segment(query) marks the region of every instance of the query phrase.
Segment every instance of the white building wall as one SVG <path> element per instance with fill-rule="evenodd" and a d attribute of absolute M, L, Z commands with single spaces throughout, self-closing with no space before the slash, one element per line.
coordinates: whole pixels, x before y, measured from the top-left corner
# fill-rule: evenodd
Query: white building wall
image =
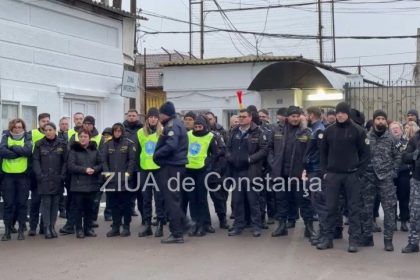
<path fill-rule="evenodd" d="M 240 64 L 231 64 L 213 65 L 191 66 L 168 67 L 164 68 L 164 74 L 163 78 L 164 90 L 167 94 L 167 100 L 174 102 L 177 112 L 185 112 L 190 110 L 201 111 L 211 110 L 218 118 L 219 123 L 225 125 L 228 123 L 226 111 L 239 109 L 236 93 L 237 90 L 242 90 L 244 93 L 243 101 L 245 106 L 252 105 L 261 106 L 261 100 L 259 92 L 246 91 L 250 84 L 259 72 L 272 63 L 261 63 L 257 64 L 251 63 L 242 63 Z"/>
<path fill-rule="evenodd" d="M 97 102 L 97 126 L 101 129 L 112 124 L 117 121 L 121 121 L 124 115 L 124 98 L 119 96 L 124 62 L 122 40 L 123 22 L 117 20 L 80 10 L 73 7 L 47 1 L 27 1 L 1 0 L 0 5 L 0 91 L 2 103 L 19 104 L 21 112 L 24 105 L 37 106 L 37 113 L 49 112 L 55 122 L 68 111 L 63 105 L 66 100 L 81 100 Z"/>

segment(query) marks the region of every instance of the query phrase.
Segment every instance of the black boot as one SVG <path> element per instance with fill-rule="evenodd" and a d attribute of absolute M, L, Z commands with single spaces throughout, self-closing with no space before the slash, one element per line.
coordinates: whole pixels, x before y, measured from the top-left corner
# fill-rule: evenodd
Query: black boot
<path fill-rule="evenodd" d="M 128 225 L 123 225 L 123 229 L 121 233 L 121 237 L 127 237 L 131 235 L 130 228 L 130 226 Z"/>
<path fill-rule="evenodd" d="M 284 236 L 288 235 L 287 225 L 285 221 L 284 220 L 280 220 L 278 224 L 278 225 L 277 229 L 273 232 L 271 233 L 272 237 Z"/>
<path fill-rule="evenodd" d="M 92 228 L 88 228 L 90 229 L 86 229 L 84 233 L 85 237 L 97 237 L 97 235 Z"/>
<path fill-rule="evenodd" d="M 141 231 L 138 235 L 138 237 L 145 237 L 153 235 L 152 229 L 151 227 L 151 223 L 149 222 L 145 222 L 145 225 L 143 231 Z"/>
<path fill-rule="evenodd" d="M 15 226 L 10 226 L 11 234 L 16 234 L 17 232 L 17 228 L 16 230 Z M 36 235 L 36 232 L 35 233 Z"/>
<path fill-rule="evenodd" d="M 216 232 L 214 228 L 210 225 L 206 225 L 205 224 L 204 229 L 206 232 L 207 233 L 214 233 Z"/>
<path fill-rule="evenodd" d="M 402 253 L 414 253 L 419 252 L 419 245 L 409 244 L 407 246 L 402 249 Z"/>
<path fill-rule="evenodd" d="M 45 227 L 44 231 L 44 235 L 45 239 L 52 239 L 53 237 L 51 230 L 52 229 L 48 226 L 46 227 Z"/>
<path fill-rule="evenodd" d="M 197 224 L 193 224 L 190 228 L 189 233 L 188 231 L 188 236 L 193 237 L 191 236 L 195 236 L 198 230 L 198 226 Z"/>
<path fill-rule="evenodd" d="M 113 226 L 111 230 L 108 232 L 106 236 L 109 237 L 113 237 L 120 236 L 120 229 L 119 225 L 117 228 L 117 226 Z"/>
<path fill-rule="evenodd" d="M 91 227 L 94 228 L 98 228 L 99 226 L 98 222 L 97 221 L 93 221 Z"/>
<path fill-rule="evenodd" d="M 59 232 L 60 234 L 65 235 L 74 234 L 75 232 L 74 227 L 70 226 L 66 224 L 64 227 L 59 230 Z"/>
<path fill-rule="evenodd" d="M 333 241 L 331 239 L 327 238 L 322 238 L 318 244 L 317 245 L 317 249 L 320 250 L 324 250 L 333 248 Z"/>
<path fill-rule="evenodd" d="M 305 222 L 305 231 L 304 235 L 306 238 L 310 238 L 311 240 L 315 235 L 316 237 L 316 233 L 313 227 L 313 222 L 311 221 L 307 221 L 309 222 Z"/>
<path fill-rule="evenodd" d="M 228 229 L 229 227 L 227 223 L 226 216 L 219 216 L 219 219 L 220 229 Z"/>
<path fill-rule="evenodd" d="M 5 226 L 5 230 L 4 234 L 1 239 L 1 241 L 7 241 L 11 240 L 11 226 Z"/>
<path fill-rule="evenodd" d="M 287 225 L 288 230 L 290 228 L 295 228 L 296 220 L 288 220 Z"/>
<path fill-rule="evenodd" d="M 364 236 L 362 237 L 361 237 L 359 242 L 359 246 L 364 247 L 373 247 L 374 245 L 374 243 L 373 236 L 366 237 Z"/>
<path fill-rule="evenodd" d="M 45 234 L 44 227 L 43 225 L 40 225 L 39 233 L 40 235 L 44 235 Z"/>
<path fill-rule="evenodd" d="M 394 251 L 394 247 L 392 241 L 392 239 L 384 239 L 384 243 L 385 247 L 384 246 L 385 251 Z"/>
<path fill-rule="evenodd" d="M 157 226 L 157 228 L 154 235 L 156 237 L 162 237 L 163 235 L 163 223 L 162 221 L 158 221 Z"/>
<path fill-rule="evenodd" d="M 354 253 L 358 252 L 357 243 L 355 241 L 351 240 L 349 241 L 348 252 L 350 253 Z"/>
<path fill-rule="evenodd" d="M 261 219 L 262 230 L 263 229 L 269 229 L 269 227 L 266 222 L 265 215 L 263 215 Z"/>
<path fill-rule="evenodd" d="M 55 226 L 51 226 L 51 231 L 53 238 L 58 238 L 58 235 L 55 229 Z"/>
<path fill-rule="evenodd" d="M 228 232 L 228 236 L 236 236 L 241 235 L 242 231 L 242 230 L 232 227 L 234 228 L 231 228 Z"/>
<path fill-rule="evenodd" d="M 161 240 L 161 243 L 164 244 L 180 244 L 184 243 L 184 240 L 182 236 L 180 237 L 175 236 L 171 234 L 170 234 L 168 238 L 164 239 Z"/>
<path fill-rule="evenodd" d="M 77 230 L 76 232 L 76 236 L 78 239 L 82 239 L 86 237 L 85 236 L 83 230 Z"/>
<path fill-rule="evenodd" d="M 18 236 L 17 240 L 25 240 L 24 229 L 22 225 L 20 225 L 18 231 Z"/>
<path fill-rule="evenodd" d="M 206 231 L 203 226 L 199 226 L 194 236 L 198 237 L 202 237 L 206 235 Z"/>
<path fill-rule="evenodd" d="M 402 221 L 401 223 L 401 227 L 400 228 L 402 232 L 408 232 L 408 229 L 407 222 L 403 221 L 405 222 Z"/>
<path fill-rule="evenodd" d="M 36 236 L 36 229 L 30 229 L 28 233 L 28 236 Z"/>

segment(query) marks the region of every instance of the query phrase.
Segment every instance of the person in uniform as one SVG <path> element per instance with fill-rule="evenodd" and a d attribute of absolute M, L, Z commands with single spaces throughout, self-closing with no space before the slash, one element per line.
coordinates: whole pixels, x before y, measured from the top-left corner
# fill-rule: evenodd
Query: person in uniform
<path fill-rule="evenodd" d="M 228 234 L 230 236 L 240 235 L 246 226 L 246 215 L 245 210 L 248 205 L 249 208 L 252 230 L 253 237 L 259 237 L 261 234 L 262 223 L 261 218 L 261 211 L 259 203 L 259 194 L 253 184 L 254 178 L 262 177 L 262 166 L 267 154 L 267 141 L 266 134 L 252 120 L 254 111 L 246 109 L 242 109 L 239 116 L 240 122 L 239 126 L 234 128 L 230 133 L 227 144 L 226 155 L 227 162 L 229 163 L 231 174 L 235 181 L 233 188 L 232 195 L 234 214 L 234 223 Z M 243 181 L 247 181 L 247 185 L 243 186 Z"/>
<path fill-rule="evenodd" d="M 136 144 L 138 152 L 137 153 L 137 166 L 140 171 L 140 191 L 142 192 L 143 202 L 143 219 L 145 222 L 144 229 L 137 235 L 140 237 L 144 237 L 153 235 L 152 226 L 152 221 L 153 211 L 152 204 L 154 198 L 155 204 L 155 210 L 157 218 L 157 226 L 154 237 L 163 237 L 163 227 L 166 223 L 166 218 L 164 204 L 164 200 L 161 188 L 162 187 L 157 184 L 161 182 L 159 179 L 159 171 L 160 167 L 154 162 L 153 157 L 158 140 L 163 131 L 162 125 L 159 121 L 159 112 L 157 108 L 150 108 L 147 113 L 146 119 L 144 127 L 137 132 L 137 139 Z"/>
<path fill-rule="evenodd" d="M 276 216 L 278 223 L 276 230 L 272 234 L 273 237 L 283 236 L 288 234 L 287 220 L 289 217 L 290 210 L 289 205 L 290 197 L 293 197 L 297 204 L 305 223 L 305 237 L 311 237 L 315 235 L 313 227 L 313 221 L 314 213 L 309 196 L 305 196 L 301 179 L 304 168 L 304 157 L 310 138 L 310 130 L 304 125 L 302 125 L 302 109 L 296 106 L 289 106 L 287 113 L 288 117 L 283 128 L 279 125 L 274 128 L 270 145 L 268 161 L 270 165 L 271 174 L 273 178 L 282 178 L 287 188 L 276 192 Z"/>
<path fill-rule="evenodd" d="M 361 233 L 360 214 L 360 192 L 361 184 L 359 178 L 360 174 L 364 171 L 369 158 L 369 141 L 363 128 L 356 124 L 350 120 L 350 107 L 346 102 L 342 102 L 336 105 L 336 112 L 337 122 L 326 129 L 321 144 L 321 174 L 323 174 L 327 211 L 328 211 L 326 223 L 325 235 L 317 246 L 319 250 L 329 249 L 333 247 L 333 240 L 337 222 L 338 215 L 342 214 L 338 212 L 339 196 L 341 189 L 345 190 L 349 215 L 349 243 L 348 252 L 353 253 L 358 251 L 357 247 Z"/>
<path fill-rule="evenodd" d="M 126 137 L 124 124 L 117 123 L 112 126 L 112 139 L 106 142 L 102 150 L 102 169 L 105 179 L 105 190 L 107 198 L 107 206 L 111 210 L 112 220 L 112 229 L 107 233 L 107 237 L 112 237 L 116 236 L 127 237 L 131 235 L 130 229 L 131 219 L 131 206 L 133 193 L 131 184 L 135 173 L 136 153 L 136 149 L 133 141 Z M 120 233 L 121 224 L 124 229 Z"/>
<path fill-rule="evenodd" d="M 169 101 L 163 104 L 159 110 L 161 123 L 164 127 L 163 131 L 158 140 L 153 158 L 154 162 L 160 166 L 159 175 L 159 180 L 162 180 L 160 184 L 164 199 L 165 206 L 169 221 L 169 229 L 171 233 L 168 238 L 162 240 L 162 244 L 180 243 L 184 242 L 183 236 L 185 229 L 185 223 L 186 221 L 185 214 L 181 208 L 181 201 L 180 186 L 173 186 L 176 182 L 175 178 L 182 178 L 185 174 L 185 166 L 188 162 L 187 158 L 188 146 L 188 139 L 187 132 L 180 120 L 176 118 L 176 113 L 174 104 Z"/>
<path fill-rule="evenodd" d="M 386 251 L 393 251 L 394 249 L 392 242 L 396 219 L 396 205 L 397 201 L 396 192 L 396 188 L 393 181 L 397 176 L 401 160 L 401 155 L 396 146 L 396 142 L 394 138 L 388 130 L 387 123 L 387 114 L 381 110 L 376 110 L 373 115 L 373 126 L 366 136 L 369 141 L 370 153 L 370 158 L 366 170 L 362 173 L 361 180 L 363 183 L 361 190 L 362 212 L 361 219 L 362 233 L 360 241 L 361 246 L 374 246 L 373 235 L 373 213 L 375 198 L 379 194 L 384 213 L 384 242 Z"/>
<path fill-rule="evenodd" d="M 8 130 L 3 133 L 0 145 L 0 158 L 2 158 L 1 169 L 3 174 L 2 189 L 2 195 L 4 203 L 4 214 L 3 219 L 5 227 L 5 232 L 1 240 L 8 241 L 11 239 L 11 230 L 14 218 L 14 212 L 16 211 L 17 220 L 19 224 L 18 233 L 18 240 L 24 240 L 24 226 L 27 216 L 27 203 L 29 195 L 30 186 L 29 175 L 29 163 L 32 153 L 32 144 L 30 136 L 27 134 L 25 122 L 21 119 L 14 119 L 9 122 Z"/>
<path fill-rule="evenodd" d="M 199 115 L 195 120 L 193 130 L 188 132 L 189 147 L 188 148 L 188 163 L 186 166 L 186 177 L 194 180 L 194 186 L 192 190 L 188 192 L 190 205 L 190 211 L 191 217 L 194 223 L 190 231 L 189 236 L 194 236 L 201 237 L 207 234 L 206 227 L 211 226 L 211 222 L 207 195 L 208 197 L 207 187 L 205 179 L 210 167 L 218 155 L 218 149 L 215 137 L 213 133 L 209 131 L 207 122 L 204 116 Z"/>
<path fill-rule="evenodd" d="M 59 206 L 59 202 L 64 190 L 64 186 L 63 183 L 66 177 L 67 167 L 67 143 L 56 135 L 56 124 L 49 122 L 44 127 L 45 137 L 36 143 L 33 158 L 33 171 L 36 177 L 38 185 L 38 192 L 41 198 L 41 212 L 43 219 L 45 239 L 50 239 L 58 237 L 55 228 Z"/>
<path fill-rule="evenodd" d="M 35 236 L 38 225 L 40 226 L 39 233 L 42 234 L 44 233 L 44 228 L 43 224 L 42 217 L 40 222 L 40 212 L 41 198 L 38 192 L 37 184 L 37 180 L 35 175 L 32 171 L 30 178 L 31 184 L 31 190 L 30 213 L 30 218 L 29 222 L 30 226 L 30 229 L 28 233 L 29 236 Z M 50 122 L 50 113 L 42 113 L 38 115 L 38 128 L 33 129 L 30 133 L 32 141 L 32 152 L 34 152 L 35 146 L 37 142 L 41 140 L 45 137 L 44 130 L 45 125 Z"/>

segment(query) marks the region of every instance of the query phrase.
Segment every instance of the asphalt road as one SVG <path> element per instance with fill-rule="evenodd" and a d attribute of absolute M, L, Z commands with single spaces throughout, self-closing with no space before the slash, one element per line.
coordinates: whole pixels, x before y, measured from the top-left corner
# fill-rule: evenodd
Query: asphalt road
<path fill-rule="evenodd" d="M 200 279 L 227 279 L 231 280 L 260 279 L 336 279 L 342 280 L 351 279 L 420 279 L 420 254 L 405 255 L 400 253 L 407 240 L 407 233 L 397 232 L 394 240 L 395 252 L 384 252 L 383 247 L 383 238 L 381 233 L 375 233 L 375 248 L 361 248 L 358 254 L 347 253 L 347 233 L 344 240 L 336 241 L 332 250 L 318 251 L 303 238 L 303 222 L 299 221 L 296 228 L 289 231 L 289 236 L 276 238 L 270 236 L 271 230 L 266 230 L 260 238 L 253 238 L 250 232 L 244 232 L 240 237 L 228 237 L 226 231 L 220 230 L 201 238 L 195 237 L 186 237 L 183 245 L 161 245 L 158 238 L 138 238 L 137 234 L 141 227 L 137 218 L 132 226 L 132 236 L 127 238 L 106 238 L 106 233 L 109 229 L 109 222 L 104 222 L 101 216 L 100 228 L 96 230 L 98 237 L 79 240 L 73 236 L 61 236 L 57 239 L 45 240 L 43 236 L 29 237 L 24 241 L 17 241 L 15 234 L 12 241 L 0 243 L 0 280 L 27 280 L 31 279 L 54 280 L 84 279 L 91 280 L 169 279 L 173 280 Z M 58 223 L 63 224 L 64 220 L 60 219 Z M 169 231 L 165 227 L 165 235 Z"/>

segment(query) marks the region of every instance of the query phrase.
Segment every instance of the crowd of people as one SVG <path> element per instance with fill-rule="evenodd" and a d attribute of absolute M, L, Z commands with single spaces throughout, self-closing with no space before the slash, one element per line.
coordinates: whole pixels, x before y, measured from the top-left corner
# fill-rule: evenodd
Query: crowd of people
<path fill-rule="evenodd" d="M 138 237 L 163 237 L 165 224 L 169 223 L 170 234 L 161 243 L 184 243 L 184 235 L 201 237 L 214 232 L 209 205 L 210 197 L 217 215 L 220 229 L 227 230 L 229 236 L 241 235 L 247 227 L 254 237 L 259 237 L 262 230 L 277 222 L 273 237 L 286 236 L 299 217 L 303 219 L 305 227 L 304 235 L 312 245 L 321 250 L 333 248 L 333 240 L 343 238 L 343 224 L 349 224 L 348 252 L 357 252 L 359 247 L 374 247 L 373 233 L 383 230 L 376 222 L 381 204 L 384 214 L 383 233 L 385 251 L 394 251 L 393 237 L 399 219 L 401 231 L 409 232 L 408 244 L 402 249 L 403 253 L 419 252 L 420 208 L 420 135 L 417 110 L 409 110 L 404 124 L 388 119 L 386 112 L 378 110 L 367 120 L 362 112 L 352 109 L 346 102 L 339 103 L 334 110 L 326 112 L 317 107 L 301 108 L 294 106 L 277 109 L 277 123 L 270 123 L 269 111 L 251 105 L 230 118 L 230 127 L 224 129 L 211 111 L 199 116 L 191 111 L 178 119 L 173 102 L 166 102 L 159 108 L 149 108 L 143 125 L 136 110 L 129 110 L 123 123 L 116 123 L 99 134 L 95 126 L 95 118 L 78 113 L 73 115 L 74 128 L 69 129 L 69 121 L 67 117 L 60 118 L 58 130 L 47 112 L 38 116 L 38 128 L 28 131 L 24 119 L 12 119 L 3 134 L 0 145 L 1 171 L 1 195 L 4 201 L 4 216 L 5 232 L 0 240 L 9 241 L 16 232 L 18 240 L 25 240 L 25 230 L 31 236 L 42 233 L 47 240 L 58 237 L 55 226 L 59 216 L 68 220 L 58 232 L 62 234 L 75 234 L 77 238 L 94 237 L 102 195 L 106 195 L 105 221 L 113 221 L 107 237 L 130 236 L 131 217 L 140 215 L 142 226 Z M 231 192 L 231 212 L 232 226 L 228 224 L 228 200 Z M 319 189 L 307 189 L 308 184 L 317 181 Z M 276 179 L 286 182 L 284 188 L 277 188 Z M 30 194 L 29 225 L 27 229 L 29 193 Z M 241 187 L 245 180 L 247 187 Z"/>

